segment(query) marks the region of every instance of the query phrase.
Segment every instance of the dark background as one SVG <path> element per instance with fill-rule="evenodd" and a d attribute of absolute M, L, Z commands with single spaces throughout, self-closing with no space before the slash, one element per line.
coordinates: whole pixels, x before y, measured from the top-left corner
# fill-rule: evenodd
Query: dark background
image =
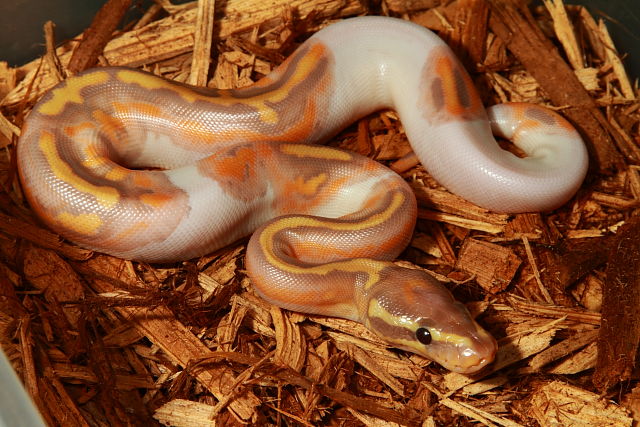
<path fill-rule="evenodd" d="M 88 26 L 93 16 L 106 0 L 0 0 L 0 60 L 8 61 L 12 65 L 20 65 L 38 56 L 43 53 L 43 25 L 46 20 L 52 20 L 56 25 L 56 40 L 64 40 L 74 36 Z M 640 76 L 640 0 L 564 0 L 569 3 L 586 5 L 596 19 L 604 18 L 620 53 L 629 55 L 624 61 L 632 80 Z M 139 10 L 143 12 L 152 0 L 141 0 L 136 3 Z M 128 18 L 133 19 L 137 11 L 133 10 Z"/>

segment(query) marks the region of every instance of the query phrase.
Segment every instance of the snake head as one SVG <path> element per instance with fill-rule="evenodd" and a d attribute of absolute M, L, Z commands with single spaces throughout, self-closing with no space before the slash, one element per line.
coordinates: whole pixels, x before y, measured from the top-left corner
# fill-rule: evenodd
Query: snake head
<path fill-rule="evenodd" d="M 435 361 L 451 371 L 470 374 L 481 370 L 493 361 L 497 348 L 497 344 L 494 338 L 473 320 L 469 312 L 463 304 L 455 300 L 449 291 L 438 281 L 423 271 L 403 268 L 394 265 L 384 269 L 380 275 L 380 280 L 367 291 L 365 323 L 371 330 L 396 347 L 419 354 Z"/>

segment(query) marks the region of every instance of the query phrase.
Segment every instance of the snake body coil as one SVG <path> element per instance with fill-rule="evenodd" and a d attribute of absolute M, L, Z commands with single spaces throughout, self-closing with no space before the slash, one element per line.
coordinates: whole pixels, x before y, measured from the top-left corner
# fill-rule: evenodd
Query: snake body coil
<path fill-rule="evenodd" d="M 362 17 L 332 25 L 314 35 L 277 69 L 251 87 L 235 90 L 210 90 L 177 84 L 144 72 L 121 68 L 98 68 L 68 79 L 46 94 L 30 114 L 18 146 L 19 174 L 29 202 L 41 219 L 57 232 L 82 246 L 121 257 L 151 262 L 175 261 L 206 254 L 252 233 L 245 264 L 258 293 L 271 302 L 293 310 L 343 317 L 359 321 L 394 345 L 426 356 L 457 372 L 476 372 L 493 359 L 497 344 L 439 282 L 422 271 L 398 267 L 391 262 L 409 243 L 416 218 L 416 201 L 408 185 L 399 176 L 374 161 L 339 149 L 301 144 L 324 141 L 356 119 L 381 108 L 396 109 L 417 157 L 436 179 L 453 192 L 481 206 L 498 211 L 515 212 L 554 209 L 573 195 L 586 175 L 587 153 L 576 131 L 559 115 L 534 105 L 505 103 L 485 111 L 468 75 L 445 44 L 434 34 L 416 25 L 391 18 Z M 492 131 L 513 140 L 528 156 L 521 159 L 499 148 L 492 135 Z"/>

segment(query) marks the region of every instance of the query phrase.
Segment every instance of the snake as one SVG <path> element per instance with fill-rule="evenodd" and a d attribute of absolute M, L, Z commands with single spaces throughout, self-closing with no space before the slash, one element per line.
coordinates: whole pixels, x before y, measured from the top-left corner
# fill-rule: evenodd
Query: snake
<path fill-rule="evenodd" d="M 323 144 L 357 119 L 382 109 L 395 109 L 407 139 L 423 167 L 446 189 L 487 210 L 510 213 L 553 210 L 569 200 L 579 188 L 587 171 L 588 155 L 579 133 L 558 112 L 530 103 L 501 103 L 485 109 L 469 75 L 449 47 L 436 34 L 416 24 L 396 18 L 368 16 L 347 19 L 328 25 L 303 42 L 282 64 L 250 86 L 236 89 L 203 88 L 171 81 L 148 72 L 124 67 L 104 67 L 87 70 L 60 82 L 38 101 L 25 121 L 17 147 L 18 173 L 25 196 L 39 220 L 63 237 L 83 247 L 122 258 L 151 263 L 175 262 L 205 255 L 249 236 L 244 263 L 253 287 L 262 298 L 285 309 L 358 321 L 391 346 L 427 357 L 451 371 L 467 374 L 479 373 L 495 359 L 497 342 L 433 274 L 393 262 L 410 242 L 417 218 L 417 200 L 407 181 L 381 163 L 355 153 Z M 509 139 L 524 155 L 500 148 L 495 137 Z"/>

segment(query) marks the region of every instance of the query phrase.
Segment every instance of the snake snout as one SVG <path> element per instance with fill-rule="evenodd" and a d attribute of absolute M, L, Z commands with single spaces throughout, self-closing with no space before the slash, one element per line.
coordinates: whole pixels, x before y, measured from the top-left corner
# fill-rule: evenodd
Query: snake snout
<path fill-rule="evenodd" d="M 497 350 L 497 342 L 492 336 L 482 329 L 478 329 L 478 333 L 472 338 L 472 344 L 457 354 L 457 357 L 451 357 L 450 360 L 455 361 L 449 369 L 456 372 L 467 374 L 477 373 L 483 370 L 494 361 Z"/>

